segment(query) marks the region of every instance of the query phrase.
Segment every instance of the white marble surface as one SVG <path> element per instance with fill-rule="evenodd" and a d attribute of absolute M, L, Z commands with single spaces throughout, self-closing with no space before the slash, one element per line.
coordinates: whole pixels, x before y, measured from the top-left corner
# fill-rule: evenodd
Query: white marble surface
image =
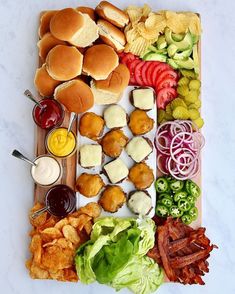
<path fill-rule="evenodd" d="M 28 255 L 28 232 L 30 228 L 27 217 L 27 213 L 33 202 L 33 186 L 29 174 L 28 166 L 10 156 L 12 149 L 17 148 L 23 151 L 31 157 L 33 156 L 34 134 L 34 128 L 31 116 L 31 103 L 26 100 L 22 94 L 25 88 L 33 88 L 33 78 L 37 63 L 37 50 L 36 46 L 37 36 L 38 15 L 41 10 L 59 8 L 67 6 L 89 5 L 95 6 L 98 1 L 81 1 L 63 0 L 59 1 L 39 0 L 0 0 L 0 86 L 1 96 L 0 119 L 0 187 L 1 210 L 0 215 L 0 292 L 6 294 L 89 293 L 115 293 L 111 288 L 95 284 L 86 287 L 79 284 L 62 283 L 51 281 L 38 281 L 30 279 L 24 263 Z M 219 251 L 214 251 L 210 259 L 210 273 L 205 277 L 206 287 L 165 284 L 159 289 L 158 294 L 183 293 L 202 293 L 213 294 L 222 293 L 231 294 L 235 293 L 235 239 L 234 235 L 235 213 L 235 127 L 234 119 L 235 113 L 234 85 L 235 81 L 235 24 L 234 20 L 235 0 L 159 0 L 157 1 L 148 1 L 156 9 L 168 9 L 197 11 L 201 14 L 203 23 L 202 54 L 203 87 L 202 91 L 203 103 L 203 115 L 205 119 L 204 134 L 206 138 L 206 144 L 203 154 L 203 225 L 207 227 L 207 234 L 219 247 Z M 126 1 L 115 1 L 116 4 L 125 5 Z M 131 3 L 142 4 L 145 2 L 132 0 Z M 120 293 L 128 293 L 127 290 Z"/>

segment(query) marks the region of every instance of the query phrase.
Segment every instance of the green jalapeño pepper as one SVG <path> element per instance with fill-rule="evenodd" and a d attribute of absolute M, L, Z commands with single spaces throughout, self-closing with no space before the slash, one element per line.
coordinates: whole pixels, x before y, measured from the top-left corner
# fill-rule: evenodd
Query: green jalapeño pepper
<path fill-rule="evenodd" d="M 192 221 L 192 217 L 188 214 L 184 214 L 181 218 L 182 222 L 187 225 L 189 225 Z"/>
<path fill-rule="evenodd" d="M 188 212 L 188 213 L 191 217 L 193 221 L 197 219 L 198 215 L 198 211 L 197 207 L 192 207 Z"/>
<path fill-rule="evenodd" d="M 196 200 L 197 199 L 193 196 L 189 195 L 187 198 L 188 201 L 191 205 L 192 206 L 195 204 Z"/>
<path fill-rule="evenodd" d="M 156 215 L 160 217 L 167 217 L 168 215 L 168 210 L 166 206 L 162 204 L 157 204 L 156 209 Z"/>
<path fill-rule="evenodd" d="M 177 192 L 181 191 L 184 185 L 184 182 L 179 180 L 175 180 L 175 179 L 171 181 L 170 186 L 170 187 L 173 192 Z"/>
<path fill-rule="evenodd" d="M 187 193 L 183 191 L 179 191 L 181 192 L 177 192 L 174 196 L 174 201 L 177 202 L 181 199 L 185 199 L 187 197 Z"/>
<path fill-rule="evenodd" d="M 178 208 L 182 210 L 183 211 L 188 211 L 191 207 L 191 206 L 188 200 L 186 199 L 180 199 L 178 202 Z"/>
<path fill-rule="evenodd" d="M 201 192 L 201 191 L 197 184 L 190 180 L 187 180 L 185 185 L 186 189 L 187 192 L 191 195 L 197 198 L 198 197 L 200 196 Z"/>
<path fill-rule="evenodd" d="M 167 179 L 163 177 L 161 177 L 157 179 L 155 183 L 155 188 L 158 193 L 162 193 L 167 191 L 169 186 Z"/>
<path fill-rule="evenodd" d="M 182 216 L 183 215 L 183 211 L 180 209 L 175 205 L 174 205 L 170 207 L 170 214 L 173 218 L 177 218 Z"/>
<path fill-rule="evenodd" d="M 172 206 L 173 202 L 173 200 L 172 199 L 168 197 L 165 197 L 160 200 L 162 204 L 169 208 Z"/>
<path fill-rule="evenodd" d="M 173 198 L 170 194 L 166 193 L 162 193 L 158 195 L 158 200 L 162 200 L 160 199 L 165 198 L 173 199 Z"/>

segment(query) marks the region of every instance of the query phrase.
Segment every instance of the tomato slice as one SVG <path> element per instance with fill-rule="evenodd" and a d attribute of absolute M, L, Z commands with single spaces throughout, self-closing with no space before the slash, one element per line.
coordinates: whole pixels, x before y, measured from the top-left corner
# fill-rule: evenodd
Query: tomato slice
<path fill-rule="evenodd" d="M 177 91 L 173 88 L 163 88 L 157 92 L 157 105 L 158 109 L 165 109 L 168 103 L 174 99 L 177 95 Z"/>
<path fill-rule="evenodd" d="M 145 86 L 151 86 L 149 83 L 147 76 L 147 71 L 151 64 L 151 62 L 149 61 L 145 61 L 145 63 L 141 69 L 141 73 L 143 82 Z"/>
<path fill-rule="evenodd" d="M 177 72 L 173 71 L 175 70 L 170 69 L 169 70 L 165 70 L 160 73 L 157 78 L 156 85 L 157 89 L 159 87 L 159 83 L 160 84 L 166 79 L 170 78 L 176 80 L 178 79 L 178 75 Z"/>
<path fill-rule="evenodd" d="M 152 77 L 152 84 L 155 85 L 156 85 L 158 75 L 162 72 L 166 70 L 171 69 L 169 65 L 165 63 L 163 63 L 161 62 L 160 64 L 156 65 L 155 69 L 153 70 Z"/>
<path fill-rule="evenodd" d="M 125 64 L 126 65 L 127 65 L 129 61 L 137 59 L 136 58 L 136 56 L 131 53 L 127 53 L 126 55 L 121 58 L 121 63 Z"/>
<path fill-rule="evenodd" d="M 132 62 L 127 63 L 129 64 L 128 68 L 129 66 L 130 75 L 130 79 L 129 84 L 132 85 L 137 85 L 137 83 L 135 77 L 135 68 L 138 64 L 142 62 L 140 59 L 134 59 L 136 60 L 132 60 Z"/>
<path fill-rule="evenodd" d="M 142 72 L 142 68 L 145 64 L 145 61 L 141 61 L 141 62 L 137 64 L 135 68 L 134 75 L 136 81 L 138 85 L 143 86 L 144 86 L 143 78 L 141 72 Z"/>
<path fill-rule="evenodd" d="M 162 81 L 162 82 L 156 84 L 156 87 L 157 91 L 158 91 L 163 88 L 167 88 L 176 87 L 177 85 L 177 81 L 175 79 L 171 78 L 167 78 L 163 80 Z"/>
<path fill-rule="evenodd" d="M 160 65 L 160 62 L 158 61 L 151 61 L 146 73 L 146 76 L 148 81 L 148 85 L 150 86 L 154 86 L 154 84 L 152 82 L 152 75 L 155 68 L 159 63 Z"/>

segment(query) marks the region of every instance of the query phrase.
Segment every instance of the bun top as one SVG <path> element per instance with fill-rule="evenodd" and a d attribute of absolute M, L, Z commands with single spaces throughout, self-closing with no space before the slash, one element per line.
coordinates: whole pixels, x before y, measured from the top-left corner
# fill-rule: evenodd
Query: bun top
<path fill-rule="evenodd" d="M 130 73 L 127 67 L 123 64 L 119 64 L 108 77 L 107 79 L 103 80 L 95 81 L 95 85 L 97 89 L 105 91 L 107 91 L 118 94 L 122 93 L 124 90 L 128 85 L 130 77 Z"/>
<path fill-rule="evenodd" d="M 110 48 L 110 46 L 103 44 L 99 45 L 95 45 L 89 48 L 86 52 L 84 56 L 83 71 L 92 77 L 96 80 L 102 80 L 106 79 L 109 75 L 118 65 L 119 61 L 118 56 L 111 46 Z"/>
<path fill-rule="evenodd" d="M 56 99 L 67 108 L 70 112 L 81 113 L 85 112 L 86 111 L 92 107 L 94 103 L 94 100 L 92 92 L 90 88 L 87 84 L 82 81 L 78 79 L 76 79 L 71 81 L 63 83 L 56 88 L 54 94 L 54 98 Z"/>
<path fill-rule="evenodd" d="M 38 32 L 39 37 L 42 38 L 46 33 L 50 32 L 50 23 L 51 19 L 57 12 L 57 10 L 50 10 L 52 11 L 47 11 L 42 14 L 40 18 L 40 23 L 39 27 Z"/>
<path fill-rule="evenodd" d="M 46 61 L 47 70 L 49 74 L 53 79 L 61 81 L 66 81 L 72 79 L 81 74 L 82 68 L 83 56 L 76 47 L 69 46 L 63 45 L 58 45 L 56 46 L 50 50 L 47 56 Z"/>
<path fill-rule="evenodd" d="M 60 81 L 57 81 L 51 78 L 49 74 L 47 72 L 45 63 L 44 65 L 43 63 L 42 67 L 37 69 L 36 72 L 34 80 L 34 83 L 37 90 L 40 94 L 41 96 L 45 96 L 48 97 L 53 96 L 54 91 L 56 87 L 60 84 Z"/>
<path fill-rule="evenodd" d="M 72 8 L 66 8 L 57 12 L 52 18 L 50 22 L 50 30 L 53 35 L 58 39 L 65 41 L 69 41 L 84 25 L 84 19 L 82 14 L 81 14 L 76 10 Z"/>
<path fill-rule="evenodd" d="M 91 19 L 95 21 L 96 20 L 95 11 L 95 10 L 89 7 L 81 6 L 80 6 L 76 8 L 76 10 L 84 14 L 88 14 L 89 15 Z"/>

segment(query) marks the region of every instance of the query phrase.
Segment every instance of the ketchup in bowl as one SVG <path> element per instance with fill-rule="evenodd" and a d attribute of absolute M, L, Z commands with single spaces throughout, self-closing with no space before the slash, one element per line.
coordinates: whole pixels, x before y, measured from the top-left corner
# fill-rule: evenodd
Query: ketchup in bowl
<path fill-rule="evenodd" d="M 76 194 L 70 187 L 60 184 L 62 185 L 57 185 L 52 187 L 47 193 L 45 197 L 45 204 L 47 208 L 48 212 L 55 216 L 63 218 L 64 217 L 70 213 L 72 213 L 76 208 Z"/>
<path fill-rule="evenodd" d="M 38 106 L 36 104 L 33 110 L 33 117 L 36 124 L 43 129 L 50 129 L 56 126 L 59 126 L 63 121 L 64 115 L 64 111 L 60 103 L 54 99 L 46 98 L 39 102 L 43 107 L 41 108 Z"/>

